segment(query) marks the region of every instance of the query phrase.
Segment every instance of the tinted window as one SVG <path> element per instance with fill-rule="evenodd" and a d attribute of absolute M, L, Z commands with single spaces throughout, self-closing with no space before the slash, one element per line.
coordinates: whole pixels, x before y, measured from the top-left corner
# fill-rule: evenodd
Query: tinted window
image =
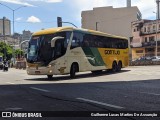
<path fill-rule="evenodd" d="M 60 32 L 62 33 L 57 33 L 56 37 L 57 36 L 65 37 L 63 38 L 65 39 L 60 39 L 56 41 L 55 46 L 55 59 L 64 55 L 66 52 L 69 41 L 70 40 L 71 32 Z"/>
<path fill-rule="evenodd" d="M 79 32 L 73 32 L 73 36 L 71 45 L 71 49 L 82 46 L 83 38 L 83 34 Z"/>
<path fill-rule="evenodd" d="M 123 39 L 117 38 L 107 37 L 96 35 L 89 34 L 85 34 L 78 32 L 74 32 L 73 40 L 72 41 L 71 48 L 80 47 L 80 46 L 83 47 L 91 47 L 106 48 L 111 48 L 124 49 L 128 48 L 128 41 Z"/>

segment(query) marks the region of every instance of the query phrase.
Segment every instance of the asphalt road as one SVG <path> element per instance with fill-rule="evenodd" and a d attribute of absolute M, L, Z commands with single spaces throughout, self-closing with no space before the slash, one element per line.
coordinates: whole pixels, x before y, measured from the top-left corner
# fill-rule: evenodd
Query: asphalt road
<path fill-rule="evenodd" d="M 7 72 L 0 71 L 0 111 L 85 111 L 84 113 L 88 111 L 104 111 L 114 113 L 121 111 L 160 111 L 160 66 L 142 66 L 140 67 L 129 67 L 124 69 L 119 73 L 112 73 L 104 71 L 101 74 L 95 75 L 89 72 L 83 73 L 79 73 L 75 79 L 72 79 L 68 76 L 56 76 L 51 80 L 47 80 L 47 76 L 28 76 L 25 70 L 9 69 L 9 71 Z M 156 117 L 127 117 L 88 117 L 84 119 L 96 119 L 118 120 L 116 119 L 128 120 L 132 119 L 137 120 L 148 120 L 152 119 L 155 120 L 160 118 Z M 65 117 L 67 118 L 53 118 L 56 119 L 66 119 L 70 120 L 72 118 Z M 81 119 L 83 118 L 78 117 L 73 118 L 73 120 Z M 48 117 L 44 119 L 49 119 Z"/>

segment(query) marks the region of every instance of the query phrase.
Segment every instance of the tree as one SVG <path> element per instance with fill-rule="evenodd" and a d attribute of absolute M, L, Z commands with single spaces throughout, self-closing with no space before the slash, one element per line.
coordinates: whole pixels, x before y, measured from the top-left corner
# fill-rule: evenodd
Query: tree
<path fill-rule="evenodd" d="M 12 58 L 13 52 L 13 48 L 9 45 L 5 44 L 7 43 L 1 42 L 0 43 L 0 55 L 3 56 L 4 59 L 10 60 Z"/>
<path fill-rule="evenodd" d="M 24 52 L 20 49 L 16 49 L 15 54 L 17 58 L 19 58 L 23 56 L 24 56 Z"/>

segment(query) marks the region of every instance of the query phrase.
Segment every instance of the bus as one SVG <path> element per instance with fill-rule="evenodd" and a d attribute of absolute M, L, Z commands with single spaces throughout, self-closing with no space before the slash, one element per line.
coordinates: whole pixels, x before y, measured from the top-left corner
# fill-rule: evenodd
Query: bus
<path fill-rule="evenodd" d="M 49 80 L 54 75 L 61 75 L 70 74 L 70 78 L 74 78 L 77 72 L 92 71 L 94 74 L 103 70 L 112 70 L 113 72 L 117 72 L 121 70 L 121 68 L 127 67 L 129 63 L 129 57 L 128 40 L 127 38 L 113 35 L 104 33 L 97 31 L 84 29 L 80 29 L 71 27 L 60 27 L 56 28 L 51 28 L 43 30 L 33 33 L 33 34 L 29 42 L 27 54 L 27 71 L 28 75 L 47 75 Z"/>

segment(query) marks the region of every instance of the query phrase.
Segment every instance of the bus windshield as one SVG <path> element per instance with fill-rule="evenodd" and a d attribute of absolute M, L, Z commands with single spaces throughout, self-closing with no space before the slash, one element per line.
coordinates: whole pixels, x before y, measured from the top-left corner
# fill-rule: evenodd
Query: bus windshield
<path fill-rule="evenodd" d="M 60 33 L 51 34 L 36 36 L 32 36 L 30 41 L 29 43 L 27 59 L 27 62 L 31 63 L 38 62 L 44 63 L 44 65 L 46 65 L 53 60 L 58 58 L 65 54 L 66 52 L 67 47 L 69 39 L 68 41 L 69 37 L 70 38 L 67 32 L 62 32 Z M 52 47 L 51 46 L 51 42 L 52 38 L 53 38 L 57 36 L 65 37 L 63 38 L 65 39 L 57 40 L 54 48 Z"/>

